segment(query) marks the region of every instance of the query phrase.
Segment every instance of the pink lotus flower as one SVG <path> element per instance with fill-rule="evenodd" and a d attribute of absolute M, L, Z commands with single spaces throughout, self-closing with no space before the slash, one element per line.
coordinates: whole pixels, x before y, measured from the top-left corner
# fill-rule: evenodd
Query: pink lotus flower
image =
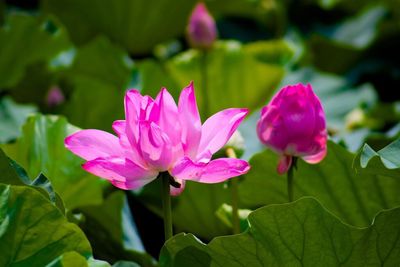
<path fill-rule="evenodd" d="M 325 116 L 322 106 L 318 98 L 314 93 L 310 85 L 297 84 L 284 87 L 278 94 L 273 97 L 269 104 L 262 109 L 260 118 L 257 125 L 257 133 L 261 142 L 279 154 L 280 158 L 277 170 L 279 174 L 283 174 L 287 172 L 292 163 L 292 157 L 300 157 L 308 163 L 318 163 L 324 158 L 327 152 L 327 134 Z"/>
<path fill-rule="evenodd" d="M 188 41 L 192 47 L 202 49 L 209 49 L 213 44 L 217 38 L 217 30 L 214 19 L 209 13 L 204 3 L 198 3 L 193 10 L 188 23 L 187 32 Z"/>
<path fill-rule="evenodd" d="M 125 97 L 125 120 L 118 120 L 113 123 L 113 129 L 119 137 L 103 131 L 90 129 L 80 131 L 65 138 L 65 146 L 75 154 L 88 161 L 82 166 L 88 172 L 108 180 L 114 185 L 122 189 L 137 189 L 154 180 L 160 172 L 169 172 L 180 188 L 171 187 L 171 194 L 176 195 L 182 192 L 185 185 L 185 180 L 189 180 L 204 183 L 218 183 L 247 172 L 250 168 L 247 162 L 239 159 L 223 158 L 211 160 L 213 154 L 224 146 L 249 111 L 242 109 L 233 108 L 224 110 L 207 119 L 202 126 L 194 93 L 193 83 L 181 91 L 178 107 L 167 90 L 163 88 L 154 101 L 150 96 L 142 96 L 137 90 L 129 90 Z"/>

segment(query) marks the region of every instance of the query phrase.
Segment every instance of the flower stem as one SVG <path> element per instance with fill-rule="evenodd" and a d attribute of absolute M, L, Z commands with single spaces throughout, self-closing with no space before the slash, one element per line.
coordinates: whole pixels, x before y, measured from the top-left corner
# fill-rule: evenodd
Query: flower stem
<path fill-rule="evenodd" d="M 201 81 L 203 101 L 202 100 L 203 106 L 203 110 L 207 118 L 210 114 L 209 113 L 209 101 L 208 90 L 208 86 L 207 63 L 207 51 L 201 51 L 201 60 L 200 65 L 201 77 Z"/>
<path fill-rule="evenodd" d="M 295 168 L 297 168 L 297 157 L 293 157 L 292 159 L 292 163 L 287 173 L 287 184 L 288 198 L 289 202 L 292 202 L 293 200 L 293 178 L 294 180 L 293 173 Z"/>
<path fill-rule="evenodd" d="M 162 172 L 164 173 L 160 173 L 160 174 L 162 181 L 162 201 L 163 211 L 164 227 L 165 241 L 172 237 L 173 233 L 172 226 L 171 203 L 170 192 L 170 180 L 169 173 L 167 172 Z"/>
<path fill-rule="evenodd" d="M 239 204 L 238 193 L 238 182 L 237 178 L 230 179 L 231 198 L 232 212 L 232 214 L 233 234 L 239 234 L 240 232 L 240 223 L 238 209 Z M 236 154 L 233 148 L 227 148 L 226 151 L 227 156 L 231 158 L 237 158 Z"/>

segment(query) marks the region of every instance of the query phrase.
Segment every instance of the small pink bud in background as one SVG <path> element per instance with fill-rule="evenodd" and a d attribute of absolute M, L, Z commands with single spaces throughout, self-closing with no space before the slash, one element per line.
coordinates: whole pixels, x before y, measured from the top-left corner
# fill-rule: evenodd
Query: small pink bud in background
<path fill-rule="evenodd" d="M 198 3 L 193 10 L 191 14 L 187 28 L 187 37 L 190 44 L 193 48 L 204 49 L 210 49 L 217 38 L 217 30 L 214 18 L 210 14 L 207 9 L 204 3 Z"/>
<path fill-rule="evenodd" d="M 46 102 L 47 106 L 51 107 L 55 107 L 61 104 L 65 101 L 65 98 L 63 93 L 59 87 L 55 86 L 54 86 L 50 88 L 46 96 Z"/>
<path fill-rule="evenodd" d="M 277 170 L 279 174 L 285 174 L 291 166 L 293 157 L 300 157 L 307 162 L 312 164 L 320 162 L 325 156 L 327 152 L 327 133 L 325 115 L 320 101 L 313 91 L 311 85 L 296 84 L 284 87 L 275 95 L 267 106 L 263 107 L 260 118 L 257 125 L 257 134 L 262 143 L 280 155 L 280 158 Z"/>

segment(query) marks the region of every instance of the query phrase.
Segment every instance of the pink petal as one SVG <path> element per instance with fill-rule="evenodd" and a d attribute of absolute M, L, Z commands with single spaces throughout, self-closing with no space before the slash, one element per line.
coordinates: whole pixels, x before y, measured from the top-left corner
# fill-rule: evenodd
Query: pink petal
<path fill-rule="evenodd" d="M 124 155 L 132 161 L 137 164 L 141 166 L 146 166 L 146 165 L 143 159 L 139 150 L 138 149 L 138 145 L 131 145 L 131 144 L 128 139 L 126 132 L 126 121 L 124 120 L 118 120 L 113 122 L 112 128 L 117 134 L 119 138 L 119 142 L 121 146 L 124 150 Z"/>
<path fill-rule="evenodd" d="M 278 174 L 285 174 L 289 169 L 292 163 L 292 156 L 285 155 L 281 155 L 278 163 L 277 170 Z"/>
<path fill-rule="evenodd" d="M 313 164 L 319 163 L 319 162 L 323 160 L 327 153 L 327 147 L 326 145 L 322 147 L 322 150 L 321 150 L 317 153 L 313 155 L 310 155 L 302 157 L 302 159 L 308 163 Z"/>
<path fill-rule="evenodd" d="M 180 123 L 178 119 L 178 108 L 173 98 L 167 90 L 167 89 L 163 88 L 158 95 L 155 100 L 159 107 L 159 116 L 158 121 L 154 121 L 162 130 L 163 132 L 167 134 L 173 145 L 175 145 L 181 142 L 181 127 Z"/>
<path fill-rule="evenodd" d="M 139 137 L 138 120 L 139 122 L 140 111 L 142 103 L 143 98 L 137 90 L 132 89 L 132 90 L 127 91 L 126 95 L 125 96 L 125 115 L 127 124 L 126 127 L 126 131 L 127 137 L 131 143 L 132 145 L 136 145 L 138 141 Z"/>
<path fill-rule="evenodd" d="M 118 135 L 119 141 L 121 145 L 124 149 L 130 149 L 131 147 L 131 146 L 127 137 L 126 130 L 126 121 L 124 120 L 118 120 L 113 122 L 112 127 L 115 133 Z"/>
<path fill-rule="evenodd" d="M 193 85 L 192 81 L 189 86 L 183 89 L 180 95 L 178 107 L 178 114 L 182 129 L 182 138 L 183 148 L 187 156 L 188 155 L 194 159 L 200 142 L 201 134 L 201 122 L 199 112 L 197 106 Z"/>
<path fill-rule="evenodd" d="M 257 132 L 258 136 L 262 143 L 266 145 L 278 153 L 283 153 L 285 150 L 287 145 L 288 137 L 286 128 L 284 124 L 283 119 L 279 111 L 278 107 L 272 105 L 268 105 L 263 108 L 261 113 L 262 113 L 260 120 L 257 123 Z"/>
<path fill-rule="evenodd" d="M 177 165 L 173 168 L 172 173 L 173 177 L 184 180 L 190 180 L 199 182 L 204 183 L 217 183 L 222 182 L 230 178 L 238 176 L 247 173 L 250 168 L 249 164 L 245 161 L 240 159 L 228 158 L 221 158 L 213 160 L 208 163 L 196 163 L 186 157 Z"/>
<path fill-rule="evenodd" d="M 111 157 L 109 158 L 99 158 L 86 162 L 82 167 L 87 171 L 95 175 L 108 180 L 116 186 L 122 189 L 136 189 L 141 187 L 150 182 L 156 178 L 159 173 L 153 170 L 146 170 L 127 159 L 116 157 Z"/>
<path fill-rule="evenodd" d="M 140 125 L 141 136 L 140 141 L 140 149 L 142 153 L 143 159 L 151 166 L 156 169 L 160 171 L 166 171 L 169 167 L 172 162 L 174 154 L 173 147 L 169 138 L 161 129 L 159 126 L 152 122 L 141 122 Z"/>
<path fill-rule="evenodd" d="M 170 187 L 170 195 L 175 196 L 176 196 L 180 195 L 183 191 L 185 187 L 185 180 L 182 180 L 178 182 L 182 185 L 178 188 L 171 186 Z"/>
<path fill-rule="evenodd" d="M 100 157 L 120 156 L 124 153 L 120 145 L 117 137 L 109 133 L 99 130 L 91 129 L 79 131 L 69 136 L 65 140 L 65 147 L 75 154 L 87 160 L 91 160 Z"/>
<path fill-rule="evenodd" d="M 202 127 L 202 133 L 198 153 L 199 154 L 207 150 L 209 150 L 212 154 L 218 151 L 222 147 L 226 144 L 229 139 L 238 127 L 241 122 L 248 113 L 248 109 L 229 108 L 231 109 L 226 109 L 215 114 L 205 121 Z"/>

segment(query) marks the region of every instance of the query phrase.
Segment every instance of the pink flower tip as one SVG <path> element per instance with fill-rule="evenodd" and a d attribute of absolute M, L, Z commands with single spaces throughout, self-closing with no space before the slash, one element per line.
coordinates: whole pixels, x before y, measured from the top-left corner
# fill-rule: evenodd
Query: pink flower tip
<path fill-rule="evenodd" d="M 319 99 L 313 90 L 310 84 L 304 85 L 300 83 L 295 85 L 289 85 L 281 89 L 272 99 L 269 104 L 263 107 L 261 112 L 261 116 L 257 124 L 257 133 L 259 138 L 262 143 L 280 155 L 280 159 L 277 170 L 281 174 L 286 173 L 292 164 L 292 157 L 300 157 L 305 161 L 312 164 L 320 162 L 325 157 L 327 150 L 327 137 L 326 120 L 323 108 Z"/>
<path fill-rule="evenodd" d="M 204 3 L 200 2 L 194 8 L 190 16 L 187 28 L 187 37 L 190 45 L 195 48 L 206 50 L 212 47 L 213 44 L 217 38 L 218 32 L 217 34 L 217 29 L 215 21 L 208 11 Z"/>

